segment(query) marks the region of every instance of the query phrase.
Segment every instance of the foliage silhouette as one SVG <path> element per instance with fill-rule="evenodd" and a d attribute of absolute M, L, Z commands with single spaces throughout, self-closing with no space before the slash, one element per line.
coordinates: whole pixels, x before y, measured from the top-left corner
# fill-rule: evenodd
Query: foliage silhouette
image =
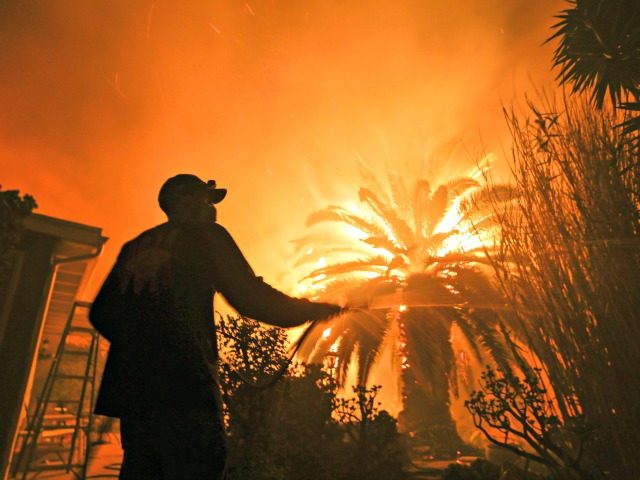
<path fill-rule="evenodd" d="M 337 399 L 335 381 L 317 365 L 297 365 L 290 368 L 288 375 L 268 389 L 256 389 L 242 380 L 237 372 L 256 381 L 261 380 L 265 372 L 270 375 L 279 370 L 287 355 L 287 338 L 283 330 L 264 327 L 254 321 L 239 317 L 228 316 L 218 322 L 218 334 L 226 362 L 221 363 L 221 378 L 229 445 L 229 475 L 231 479 L 295 479 L 321 480 L 338 479 L 394 479 L 402 476 L 402 448 L 394 420 L 385 412 L 380 412 L 373 405 L 367 408 L 362 419 L 348 418 L 338 413 L 358 401 L 352 399 Z M 366 431 L 366 439 L 350 436 L 354 429 L 358 431 Z M 375 392 L 365 391 L 367 398 L 375 397 Z M 356 456 L 363 461 L 353 462 Z"/>
<path fill-rule="evenodd" d="M 515 186 L 521 195 L 501 217 L 501 251 L 490 255 L 500 288 L 513 310 L 516 320 L 513 324 L 520 338 L 524 338 L 553 387 L 559 415 L 565 421 L 582 416 L 596 429 L 591 457 L 601 470 L 610 472 L 612 478 L 628 478 L 629 472 L 640 471 L 640 462 L 635 448 L 640 442 L 638 423 L 640 416 L 640 383 L 633 373 L 639 364 L 640 260 L 638 249 L 640 230 L 640 164 L 634 148 L 615 126 L 619 121 L 619 114 L 608 108 L 598 110 L 585 99 L 570 97 L 560 104 L 545 100 L 530 116 L 521 117 L 510 111 L 508 118 L 514 141 L 512 169 Z"/>
<path fill-rule="evenodd" d="M 314 362 L 321 360 L 331 348 L 337 351 L 337 382 L 344 383 L 353 358 L 357 359 L 359 385 L 366 385 L 371 369 L 385 348 L 393 348 L 396 372 L 403 381 L 405 408 L 402 418 L 404 428 L 419 438 L 425 428 L 446 432 L 452 454 L 461 446 L 448 411 L 449 391 L 455 364 L 449 340 L 450 327 L 455 321 L 474 348 L 473 354 L 485 363 L 483 345 L 502 364 L 508 361 L 509 354 L 502 341 L 498 316 L 491 310 L 505 308 L 499 294 L 493 287 L 484 267 L 486 250 L 493 248 L 492 240 L 497 222 L 492 207 L 497 201 L 509 202 L 514 191 L 507 185 L 487 185 L 472 176 L 455 178 L 434 188 L 426 179 L 416 179 L 411 189 L 400 175 L 389 172 L 387 189 L 367 167 L 361 166 L 365 186 L 359 189 L 360 210 L 332 205 L 311 215 L 307 226 L 329 222 L 333 227 L 333 238 L 311 234 L 295 243 L 304 256 L 298 265 L 328 258 L 330 262 L 312 270 L 305 279 L 319 298 L 346 301 L 347 305 L 359 306 L 336 320 L 326 337 L 317 331 L 301 353 Z M 481 177 L 484 166 L 474 174 Z"/>
<path fill-rule="evenodd" d="M 613 106 L 619 106 L 628 111 L 631 117 L 621 123 L 624 134 L 640 134 L 640 116 L 632 114 L 640 109 L 640 4 L 635 0 L 567 0 L 571 7 L 564 10 L 557 17 L 559 21 L 554 25 L 555 33 L 546 41 L 559 40 L 554 56 L 554 65 L 559 68 L 558 78 L 561 84 L 571 84 L 573 93 L 590 92 L 592 100 L 598 108 L 602 108 L 608 95 Z"/>
<path fill-rule="evenodd" d="M 34 210 L 37 206 L 34 198 L 27 194 L 21 196 L 18 190 L 6 190 L 4 191 L 0 189 L 0 301 L 3 300 L 13 265 L 14 257 L 18 244 L 23 233 L 22 220 Z"/>

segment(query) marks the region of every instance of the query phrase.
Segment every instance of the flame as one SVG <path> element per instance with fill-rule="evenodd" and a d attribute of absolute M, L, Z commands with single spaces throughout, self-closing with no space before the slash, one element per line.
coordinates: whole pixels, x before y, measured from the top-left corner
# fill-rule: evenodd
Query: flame
<path fill-rule="evenodd" d="M 402 281 L 411 273 L 418 273 L 424 270 L 424 258 L 416 258 L 410 257 L 415 245 L 406 245 L 376 209 L 364 202 L 344 201 L 341 205 L 344 212 L 372 225 L 384 236 L 384 242 L 372 237 L 372 233 L 345 221 L 332 221 L 330 233 L 336 238 L 336 244 L 350 246 L 349 250 L 327 253 L 311 264 L 307 279 L 297 285 L 296 293 L 300 293 L 320 295 L 325 289 L 326 282 L 332 281 L 337 274 L 327 274 L 326 267 L 368 258 L 380 257 L 384 260 L 379 269 L 355 270 L 349 273 L 354 280 L 367 280 L 386 275 Z M 462 206 L 465 200 L 480 187 L 493 159 L 492 155 L 487 155 L 479 165 L 466 172 L 466 177 L 477 182 L 478 186 L 459 196 L 451 192 L 448 207 L 442 218 L 433 230 L 432 235 L 450 234 L 441 244 L 427 254 L 431 258 L 443 257 L 451 253 L 463 253 L 480 249 L 493 241 L 495 233 L 489 230 L 475 231 L 474 226 L 465 216 Z M 390 207 L 396 209 L 395 214 L 404 219 L 408 225 L 412 225 L 412 211 L 390 202 Z M 305 250 L 306 255 L 319 254 L 324 245 L 316 245 Z M 391 198 L 388 191 L 373 191 L 382 198 Z M 445 185 L 447 178 L 439 178 Z M 397 251 L 405 251 L 404 255 L 399 255 Z M 457 178 L 457 174 L 449 178 Z M 405 307 L 399 312 L 405 312 Z"/>

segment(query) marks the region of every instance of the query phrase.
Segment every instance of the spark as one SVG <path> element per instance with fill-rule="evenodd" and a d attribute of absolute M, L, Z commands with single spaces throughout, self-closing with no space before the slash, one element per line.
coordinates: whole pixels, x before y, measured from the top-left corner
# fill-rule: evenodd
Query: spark
<path fill-rule="evenodd" d="M 407 305 L 401 305 L 398 307 L 398 311 L 401 312 L 406 312 L 408 308 L 407 309 Z"/>
<path fill-rule="evenodd" d="M 221 32 L 217 26 L 210 22 L 209 24 L 208 24 L 213 31 L 217 34 L 221 36 Z"/>
<path fill-rule="evenodd" d="M 151 4 L 147 18 L 146 35 L 147 40 L 151 40 L 151 30 L 153 15 L 155 7 L 155 3 Z"/>
<path fill-rule="evenodd" d="M 330 326 L 329 328 L 325 329 L 322 334 L 323 339 L 325 339 L 329 337 L 331 333 L 332 330 Z"/>
<path fill-rule="evenodd" d="M 119 78 L 119 72 L 116 72 L 114 76 L 114 80 L 112 81 L 107 79 L 107 83 L 114 88 L 114 89 L 118 94 L 120 96 L 123 98 L 128 98 L 125 93 L 121 90 Z"/>
<path fill-rule="evenodd" d="M 253 16 L 255 16 L 255 13 L 251 6 L 250 6 L 248 2 L 247 3 L 246 1 L 245 6 L 249 13 Z"/>

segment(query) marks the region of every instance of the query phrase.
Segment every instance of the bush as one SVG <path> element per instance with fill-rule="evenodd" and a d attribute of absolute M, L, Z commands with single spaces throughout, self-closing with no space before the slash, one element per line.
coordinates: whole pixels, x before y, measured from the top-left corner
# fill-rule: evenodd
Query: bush
<path fill-rule="evenodd" d="M 473 393 L 465 405 L 473 417 L 474 423 L 485 435 L 489 441 L 529 461 L 533 461 L 545 466 L 548 470 L 565 479 L 581 479 L 592 478 L 583 455 L 593 434 L 586 426 L 583 417 L 566 419 L 564 425 L 557 415 L 554 403 L 541 378 L 539 369 L 527 369 L 522 379 L 512 371 L 494 371 L 490 366 L 482 375 L 482 389 Z M 488 426 L 503 436 L 497 437 L 498 433 L 490 433 Z"/>
<path fill-rule="evenodd" d="M 507 466 L 498 466 L 484 460 L 478 459 L 468 466 L 457 464 L 452 464 L 447 467 L 442 475 L 442 480 L 521 480 L 523 479 L 534 480 L 540 477 L 538 477 Z"/>
<path fill-rule="evenodd" d="M 281 380 L 264 388 L 265 373 L 271 376 L 280 374 L 287 361 L 286 334 L 281 329 L 261 327 L 257 322 L 240 317 L 228 317 L 219 322 L 218 334 L 226 359 L 221 366 L 221 378 L 229 445 L 229 479 L 276 480 L 346 480 L 369 479 L 391 480 L 402 477 L 402 448 L 394 419 L 384 411 L 378 411 L 375 399 L 379 387 L 357 389 L 356 397 L 348 399 L 337 399 L 335 382 L 319 366 L 299 364 L 288 369 Z"/>
<path fill-rule="evenodd" d="M 583 455 L 597 465 L 593 470 L 602 476 L 625 478 L 640 470 L 640 458 L 636 451 L 640 441 L 640 377 L 634 374 L 640 364 L 640 256 L 640 160 L 632 143 L 615 128 L 620 119 L 615 112 L 596 109 L 581 99 L 570 99 L 559 105 L 550 101 L 533 107 L 531 115 L 524 118 L 511 112 L 508 117 L 514 141 L 512 172 L 519 195 L 510 209 L 497 205 L 501 222 L 501 255 L 493 255 L 496 278 L 515 313 L 516 321 L 511 323 L 518 338 L 525 339 L 553 386 L 560 422 L 565 423 L 582 416 L 593 428 L 593 448 Z"/>
<path fill-rule="evenodd" d="M 4 296 L 5 291 L 13 265 L 13 260 L 15 252 L 23 232 L 22 219 L 31 213 L 37 206 L 33 197 L 27 194 L 20 196 L 20 192 L 16 190 L 0 191 L 0 306 Z"/>

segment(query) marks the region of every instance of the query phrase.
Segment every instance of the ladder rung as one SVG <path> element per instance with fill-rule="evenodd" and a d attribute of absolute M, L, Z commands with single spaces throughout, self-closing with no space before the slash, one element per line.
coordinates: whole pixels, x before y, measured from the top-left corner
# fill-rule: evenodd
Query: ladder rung
<path fill-rule="evenodd" d="M 85 380 L 85 378 L 87 382 L 92 382 L 93 380 L 94 379 L 89 376 L 80 375 L 64 374 L 59 374 L 55 375 L 55 377 L 60 379 L 79 380 Z"/>
<path fill-rule="evenodd" d="M 28 463 L 22 472 L 35 472 L 65 468 L 68 473 L 71 469 L 84 468 L 85 464 L 70 460 L 73 455 L 88 456 L 89 448 L 87 444 L 83 455 L 82 440 L 67 442 L 68 437 L 77 438 L 78 434 L 88 442 L 91 434 L 90 426 L 93 413 L 90 409 L 86 414 L 80 407 L 87 398 L 74 399 L 49 398 L 58 381 L 70 380 L 83 382 L 82 387 L 83 395 L 87 383 L 95 384 L 95 360 L 92 356 L 97 355 L 99 333 L 85 320 L 77 318 L 74 314 L 77 307 L 90 308 L 91 302 L 74 302 L 73 308 L 67 317 L 54 365 L 50 370 L 42 397 L 39 401 L 36 412 L 39 412 L 34 424 L 27 430 L 19 433 L 24 439 L 18 459 L 21 464 Z M 60 373 L 60 369 L 64 370 L 64 354 L 81 357 L 82 362 L 86 362 L 86 369 L 83 374 Z M 36 452 L 41 452 L 51 457 L 55 454 L 63 460 L 62 456 L 69 452 L 68 461 L 33 464 Z M 74 405 L 71 409 L 82 410 L 74 413 L 44 413 L 50 410 L 50 405 L 61 405 L 67 404 Z M 77 339 L 91 340 L 89 345 L 68 341 L 69 336 L 73 337 L 75 333 Z M 68 447 L 65 443 L 72 443 Z M 54 395 L 65 394 L 61 392 Z"/>
<path fill-rule="evenodd" d="M 48 428 L 42 425 L 41 429 L 40 438 L 48 438 L 64 436 L 70 435 L 74 433 L 75 428 L 71 427 L 64 427 L 57 426 L 57 428 Z"/>
<path fill-rule="evenodd" d="M 94 334 L 96 331 L 95 329 L 91 327 L 87 327 L 71 326 L 69 329 L 70 332 L 81 332 Z"/>
<path fill-rule="evenodd" d="M 64 355 L 68 354 L 71 355 L 88 355 L 89 353 L 89 351 L 88 350 L 70 349 L 71 350 L 66 350 L 64 351 Z"/>
<path fill-rule="evenodd" d="M 85 466 L 82 464 L 69 464 L 62 462 L 56 462 L 58 463 L 44 464 L 34 465 L 29 467 L 26 471 L 31 472 L 36 472 L 52 470 L 60 470 L 63 468 L 70 468 L 68 469 L 77 468 L 82 468 Z M 65 450 L 68 451 L 68 449 Z"/>
<path fill-rule="evenodd" d="M 85 418 L 81 418 L 81 423 L 80 424 L 62 425 L 41 425 L 39 437 L 42 438 L 47 438 L 67 435 L 71 434 L 76 430 L 85 430 L 89 428 L 88 422 L 82 420 L 86 420 L 86 415 Z M 26 431 L 23 436 L 27 434 L 33 434 Z"/>

